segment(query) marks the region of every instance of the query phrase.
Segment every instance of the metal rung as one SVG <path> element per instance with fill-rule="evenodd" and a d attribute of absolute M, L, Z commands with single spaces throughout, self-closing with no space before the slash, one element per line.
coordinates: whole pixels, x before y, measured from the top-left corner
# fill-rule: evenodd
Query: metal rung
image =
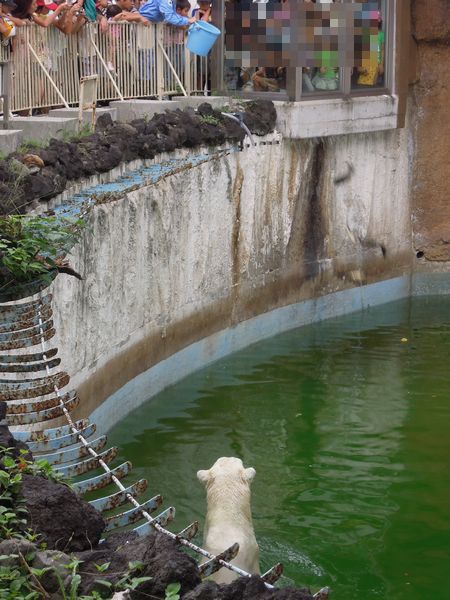
<path fill-rule="evenodd" d="M 60 405 L 60 399 L 65 403 L 68 401 L 76 397 L 76 390 L 71 391 L 60 398 L 57 396 L 48 399 L 28 402 L 18 401 L 8 401 L 7 406 L 7 414 L 21 414 L 31 412 L 37 412 Z"/>
<path fill-rule="evenodd" d="M 4 333 L 33 327 L 39 324 L 39 321 L 44 322 L 50 319 L 53 313 L 51 307 L 45 306 L 38 315 L 34 310 L 28 316 L 26 312 L 16 320 L 2 320 L 0 327 L 0 333 Z"/>
<path fill-rule="evenodd" d="M 141 479 L 136 483 L 122 491 L 116 493 L 105 497 L 90 501 L 89 503 L 99 512 L 104 512 L 116 508 L 129 501 L 126 494 L 128 494 L 135 498 L 139 496 L 147 489 L 148 483 L 146 479 Z"/>
<path fill-rule="evenodd" d="M 38 334 L 24 339 L 5 342 L 0 343 L 0 350 L 3 351 L 14 350 L 34 346 L 40 344 L 44 341 L 47 341 L 52 338 L 55 334 L 55 329 L 49 329 L 42 334 Z"/>
<path fill-rule="evenodd" d="M 177 537 L 185 539 L 189 541 L 195 537 L 197 535 L 199 527 L 199 522 L 195 521 L 181 531 L 177 534 Z"/>
<path fill-rule="evenodd" d="M 60 358 L 56 358 L 45 362 L 33 363 L 29 364 L 25 363 L 13 364 L 0 364 L 0 372 L 6 373 L 31 372 L 36 372 L 54 368 L 60 364 L 61 360 Z"/>
<path fill-rule="evenodd" d="M 325 588 L 321 588 L 318 592 L 313 595 L 314 600 L 328 600 L 330 589 L 327 587 L 323 587 Z"/>
<path fill-rule="evenodd" d="M 38 310 L 42 307 L 51 303 L 52 298 L 52 294 L 48 294 L 41 298 L 27 302 L 19 304 L 0 304 L 0 316 L 2 321 L 11 320 L 15 320 L 21 315 L 25 313 L 34 311 Z"/>
<path fill-rule="evenodd" d="M 174 519 L 175 515 L 175 507 L 170 507 L 155 517 L 152 521 L 159 524 L 160 526 L 165 527 L 168 523 Z M 139 536 L 143 536 L 153 531 L 153 528 L 150 522 L 148 522 L 133 529 Z"/>
<path fill-rule="evenodd" d="M 6 414 L 6 420 L 9 425 L 19 425 L 32 424 L 54 419 L 63 415 L 64 413 L 63 408 L 59 406 L 56 407 L 36 412 L 17 414 Z M 79 398 L 76 396 L 75 398 L 65 403 L 64 408 L 70 412 L 72 410 L 79 404 Z"/>
<path fill-rule="evenodd" d="M 41 378 L 17 380 L 12 380 L 0 379 L 0 399 L 8 401 L 9 400 L 28 399 L 52 393 L 56 385 L 60 389 L 69 383 L 70 379 L 69 375 L 65 372 L 61 372 L 56 374 Z"/>
<path fill-rule="evenodd" d="M 100 459 L 107 463 L 111 462 L 118 454 L 118 447 L 113 447 L 102 453 L 98 457 L 93 457 L 83 461 L 70 465 L 55 468 L 55 470 L 65 478 L 75 477 L 83 474 L 91 470 L 99 468 L 99 461 Z"/>
<path fill-rule="evenodd" d="M 45 441 L 28 441 L 27 443 L 30 450 L 35 456 L 38 453 L 47 452 L 76 444 L 78 441 L 78 434 L 72 433 L 71 434 Z M 92 424 L 80 430 L 81 435 L 86 439 L 92 436 L 96 430 L 96 424 Z M 36 458 L 40 458 L 40 456 L 36 456 Z"/>
<path fill-rule="evenodd" d="M 55 347 L 44 352 L 40 352 L 29 354 L 14 354 L 0 355 L 0 363 L 20 363 L 37 362 L 41 362 L 47 359 L 51 358 L 56 355 L 58 351 Z"/>
<path fill-rule="evenodd" d="M 31 441 L 38 442 L 46 442 L 50 440 L 62 438 L 72 433 L 71 425 L 64 425 L 58 427 L 32 431 L 17 431 L 11 432 L 16 439 L 27 443 Z M 74 425 L 80 431 L 89 425 L 89 419 L 83 419 L 78 421 Z"/>
<path fill-rule="evenodd" d="M 62 464 L 85 457 L 89 454 L 87 448 L 83 445 L 56 453 L 39 455 L 39 459 L 43 459 L 53 465 L 58 464 Z M 108 436 L 104 435 L 90 442 L 89 445 L 93 450 L 98 451 L 102 449 L 106 444 Z"/>
<path fill-rule="evenodd" d="M 262 579 L 267 583 L 272 584 L 276 582 L 281 576 L 283 573 L 283 565 L 279 562 L 261 576 L 261 580 Z"/>
<path fill-rule="evenodd" d="M 101 489 L 109 485 L 112 481 L 113 474 L 117 479 L 121 479 L 127 475 L 131 470 L 133 465 L 128 461 L 111 470 L 111 472 L 106 472 L 94 477 L 78 482 L 72 483 L 72 488 L 77 494 L 82 495 L 95 490 Z"/>
<path fill-rule="evenodd" d="M 205 578 L 211 575 L 223 567 L 220 561 L 230 562 L 231 560 L 235 558 L 239 551 L 239 544 L 234 542 L 234 544 L 216 556 L 212 559 L 198 566 L 201 577 Z"/>
<path fill-rule="evenodd" d="M 162 497 L 158 495 L 153 498 L 148 500 L 142 504 L 140 508 L 136 507 L 124 512 L 105 519 L 106 523 L 105 531 L 110 531 L 117 528 L 126 526 L 142 519 L 142 509 L 150 513 L 156 510 L 161 505 L 163 501 Z"/>
<path fill-rule="evenodd" d="M 40 326 L 39 324 L 29 328 L 9 331 L 4 332 L 0 332 L 0 343 L 11 341 L 20 340 L 37 335 L 40 335 L 41 329 L 43 332 L 53 328 L 53 320 L 47 320 L 44 324 L 44 321 Z"/>

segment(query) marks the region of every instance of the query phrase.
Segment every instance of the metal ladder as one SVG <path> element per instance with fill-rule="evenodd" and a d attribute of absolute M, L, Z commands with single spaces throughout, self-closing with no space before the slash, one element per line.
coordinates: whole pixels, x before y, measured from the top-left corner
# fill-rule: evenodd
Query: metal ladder
<path fill-rule="evenodd" d="M 67 373 L 59 370 L 61 359 L 57 357 L 58 349 L 49 344 L 55 333 L 52 306 L 52 294 L 46 293 L 36 299 L 10 304 L 0 304 L 0 375 L 7 378 L 0 379 L 0 399 L 7 402 L 7 424 L 14 427 L 33 426 L 33 430 L 18 429 L 12 432 L 15 438 L 26 443 L 36 459 L 45 459 L 59 473 L 68 479 L 86 474 L 101 467 L 103 473 L 72 483 L 74 490 L 81 496 L 114 484 L 119 491 L 88 502 L 103 514 L 124 504 L 132 504 L 132 508 L 111 516 L 105 515 L 106 534 L 135 523 L 134 530 L 140 536 L 156 530 L 207 560 L 198 566 L 201 576 L 206 578 L 224 566 L 240 576 L 251 577 L 249 573 L 230 563 L 239 551 L 239 545 L 235 543 L 218 555 L 213 555 L 190 541 L 198 532 L 198 522 L 193 522 L 175 535 L 164 527 L 175 518 L 175 507 L 170 507 L 153 516 L 164 500 L 159 494 L 140 504 L 137 499 L 147 488 L 148 482 L 144 478 L 127 487 L 120 482 L 133 468 L 128 461 L 112 468 L 108 466 L 118 454 L 118 447 L 104 449 L 107 443 L 106 435 L 95 437 L 96 425 L 87 419 L 72 421 L 71 412 L 80 403 L 76 390 L 61 392 L 69 384 L 70 378 Z M 268 588 L 279 579 L 283 571 L 282 565 L 278 563 L 261 576 Z M 45 422 L 62 417 L 68 423 L 57 427 L 45 428 Z M 325 598 L 321 589 L 315 596 L 317 600 Z"/>

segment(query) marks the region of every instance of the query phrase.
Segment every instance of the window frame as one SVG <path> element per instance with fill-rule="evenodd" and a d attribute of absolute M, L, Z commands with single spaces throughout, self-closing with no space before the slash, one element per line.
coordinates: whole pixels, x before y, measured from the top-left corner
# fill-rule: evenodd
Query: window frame
<path fill-rule="evenodd" d="M 396 46 L 394 33 L 397 29 L 396 20 L 398 8 L 397 0 L 386 0 L 386 8 L 384 17 L 385 27 L 385 74 L 384 79 L 385 83 L 383 87 L 356 89 L 351 89 L 351 69 L 347 67 L 340 67 L 340 89 L 335 91 L 303 94 L 302 85 L 302 67 L 290 67 L 287 72 L 287 89 L 280 92 L 263 92 L 232 90 L 227 89 L 224 82 L 224 61 L 225 53 L 224 42 L 225 36 L 221 35 L 213 48 L 211 55 L 212 69 L 211 67 L 212 87 L 213 92 L 220 95 L 246 99 L 264 98 L 269 100 L 303 102 L 301 101 L 339 99 L 347 101 L 353 98 L 370 97 L 384 95 L 395 95 Z M 225 0 L 216 0 L 213 15 L 213 22 L 223 33 L 225 28 Z M 340 0 L 344 3 L 354 3 L 354 0 Z"/>

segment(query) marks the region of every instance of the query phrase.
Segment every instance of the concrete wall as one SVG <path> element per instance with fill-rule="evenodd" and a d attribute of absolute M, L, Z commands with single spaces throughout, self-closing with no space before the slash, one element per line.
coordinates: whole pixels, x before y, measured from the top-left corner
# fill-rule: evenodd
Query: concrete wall
<path fill-rule="evenodd" d="M 157 184 L 129 192 L 124 198 L 96 206 L 70 262 L 85 276 L 83 282 L 61 275 L 54 282 L 56 328 L 62 363 L 72 376 L 72 385 L 78 389 L 82 400 L 78 415 L 86 415 L 139 374 L 193 344 L 271 310 L 347 289 L 411 273 L 411 233 L 409 199 L 409 178 L 406 130 L 283 142 L 278 145 L 263 145 L 210 160 L 169 176 Z M 124 395 L 120 401 L 135 406 L 135 400 Z M 172 362 L 172 380 L 177 378 L 177 362 Z M 300 324 L 293 321 L 283 328 Z M 207 345 L 202 352 L 208 357 Z"/>

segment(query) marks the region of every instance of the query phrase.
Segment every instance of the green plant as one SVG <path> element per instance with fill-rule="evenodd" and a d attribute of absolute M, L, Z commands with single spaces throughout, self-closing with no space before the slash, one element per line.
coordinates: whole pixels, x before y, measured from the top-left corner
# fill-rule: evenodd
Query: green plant
<path fill-rule="evenodd" d="M 181 584 L 179 583 L 172 583 L 168 585 L 167 586 L 165 590 L 165 600 L 179 600 L 180 598 L 179 592 L 181 588 Z"/>
<path fill-rule="evenodd" d="M 139 577 L 135 575 L 142 571 L 146 567 L 142 562 L 138 561 L 130 561 L 128 564 L 128 570 L 118 582 L 114 586 L 116 591 L 120 591 L 130 589 L 134 589 L 143 582 L 151 580 L 152 578 L 147 576 L 143 576 Z"/>
<path fill-rule="evenodd" d="M 22 143 L 17 149 L 17 154 L 26 154 L 30 152 L 30 150 L 34 150 L 43 148 L 48 145 L 44 142 L 33 139 L 29 139 Z"/>
<path fill-rule="evenodd" d="M 203 123 L 217 126 L 220 122 L 219 118 L 214 116 L 215 115 L 202 115 L 201 114 L 200 119 Z"/>
<path fill-rule="evenodd" d="M 51 271 L 57 268 L 57 260 L 66 254 L 76 241 L 79 228 L 82 224 L 82 220 L 60 219 L 53 217 L 34 217 L 19 215 L 12 215 L 0 217 L 0 291 L 37 279 L 50 283 L 51 279 Z"/>

